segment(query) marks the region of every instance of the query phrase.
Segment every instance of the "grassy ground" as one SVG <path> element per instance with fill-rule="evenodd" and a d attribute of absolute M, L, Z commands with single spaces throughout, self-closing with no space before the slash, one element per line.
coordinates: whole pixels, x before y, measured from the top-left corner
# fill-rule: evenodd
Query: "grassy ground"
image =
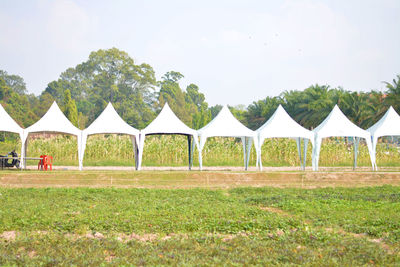
<path fill-rule="evenodd" d="M 387 186 L 352 188 L 318 188 L 314 189 L 262 187 L 258 188 L 241 187 L 226 189 L 199 189 L 92 188 L 0 188 L 0 265 L 69 265 L 209 265 L 309 265 L 316 266 L 371 265 L 397 265 L 400 260 L 400 201 L 400 186 Z"/>

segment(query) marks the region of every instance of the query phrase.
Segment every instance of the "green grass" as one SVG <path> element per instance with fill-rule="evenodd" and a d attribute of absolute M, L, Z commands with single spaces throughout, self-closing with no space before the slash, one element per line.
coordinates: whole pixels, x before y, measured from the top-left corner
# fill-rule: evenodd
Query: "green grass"
<path fill-rule="evenodd" d="M 258 205 L 277 207 L 291 213 L 301 220 L 311 220 L 314 226 L 335 227 L 339 227 L 347 231 L 354 233 L 364 233 L 375 238 L 382 238 L 386 241 L 394 244 L 400 242 L 400 190 L 396 187 L 384 186 L 382 187 L 368 187 L 355 189 L 351 188 L 329 188 L 314 190 L 291 189 L 281 190 L 272 188 L 256 189 L 235 189 L 234 192 L 239 196 L 244 197 L 245 201 Z"/>
<path fill-rule="evenodd" d="M 8 240 L 0 237 L 0 265 L 99 265 L 103 264 L 122 265 L 293 265 L 299 264 L 316 266 L 371 265 L 396 265 L 399 261 L 400 237 L 399 233 L 400 187 L 382 186 L 363 188 L 287 189 L 271 188 L 238 188 L 226 190 L 188 189 L 126 189 L 106 188 L 100 189 L 78 188 L 12 189 L 0 188 L 0 234 L 9 231 L 17 231 L 16 240 Z"/>

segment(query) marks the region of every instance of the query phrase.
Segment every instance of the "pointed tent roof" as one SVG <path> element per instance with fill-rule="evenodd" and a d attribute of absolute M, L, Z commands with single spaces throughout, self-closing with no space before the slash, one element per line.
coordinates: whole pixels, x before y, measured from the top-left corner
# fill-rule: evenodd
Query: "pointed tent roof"
<path fill-rule="evenodd" d="M 389 136 L 400 135 L 400 117 L 398 113 L 394 110 L 392 106 L 391 106 L 385 114 L 380 120 L 367 130 L 371 133 L 371 135 L 377 138 L 381 136 Z"/>
<path fill-rule="evenodd" d="M 280 104 L 274 113 L 257 131 L 259 135 L 260 139 L 269 138 L 277 138 L 281 137 L 288 138 L 298 138 L 298 137 L 310 139 L 313 143 L 314 136 L 313 132 L 303 127 L 290 117 L 290 116 Z"/>
<path fill-rule="evenodd" d="M 185 124 L 176 116 L 167 103 L 166 103 L 161 111 L 158 115 L 145 129 L 141 130 L 141 134 L 184 134 L 197 136 L 197 131 L 189 127 Z"/>
<path fill-rule="evenodd" d="M 237 120 L 230 111 L 227 105 L 224 105 L 222 109 L 214 119 L 205 126 L 198 131 L 198 135 L 203 136 L 210 137 L 214 136 L 235 137 L 255 137 L 256 133 L 242 124 L 242 123 Z"/>
<path fill-rule="evenodd" d="M 370 133 L 364 130 L 353 123 L 344 115 L 336 104 L 331 112 L 323 122 L 317 127 L 313 131 L 317 138 L 322 138 L 334 136 L 344 137 L 347 136 L 352 136 L 366 138 L 364 139 L 370 138 Z"/>
<path fill-rule="evenodd" d="M 65 133 L 79 136 L 81 131 L 70 122 L 63 113 L 58 106 L 56 102 L 54 102 L 44 116 L 37 122 L 26 129 L 26 133 L 37 132 L 54 132 Z"/>
<path fill-rule="evenodd" d="M 109 133 L 123 134 L 134 135 L 138 135 L 139 131 L 128 124 L 122 119 L 116 111 L 111 103 L 108 103 L 107 107 L 103 111 L 93 122 L 93 123 L 84 130 L 84 133 L 88 135 L 94 134 Z"/>
<path fill-rule="evenodd" d="M 22 134 L 23 130 L 23 128 L 18 125 L 7 112 L 1 104 L 0 107 L 0 122 L 1 120 L 0 127 L 0 131 L 12 132 L 15 133 Z"/>

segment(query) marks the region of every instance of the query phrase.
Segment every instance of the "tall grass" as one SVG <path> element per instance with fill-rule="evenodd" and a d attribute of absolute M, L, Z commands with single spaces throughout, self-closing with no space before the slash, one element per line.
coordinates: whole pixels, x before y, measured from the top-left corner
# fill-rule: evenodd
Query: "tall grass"
<path fill-rule="evenodd" d="M 134 166 L 134 154 L 133 147 L 130 137 L 125 135 L 95 135 L 88 137 L 84 160 L 84 166 Z M 178 135 L 146 136 L 143 159 L 143 166 L 184 166 L 188 164 L 187 145 L 187 137 Z M 77 139 L 73 137 L 59 135 L 49 138 L 29 139 L 27 157 L 37 157 L 43 154 L 53 155 L 56 165 L 69 165 L 73 166 L 78 164 Z M 203 166 L 243 166 L 243 146 L 241 140 L 237 138 L 218 138 L 208 138 L 203 151 Z M 263 166 L 296 166 L 300 164 L 295 140 L 282 138 L 265 139 L 262 148 L 262 158 Z M 353 146 L 346 143 L 344 138 L 323 139 L 320 155 L 320 166 L 351 166 L 353 162 Z M 378 143 L 377 150 L 377 160 L 378 166 L 400 166 L 400 155 L 399 150 L 395 145 L 387 143 Z M 359 147 L 358 166 L 370 166 L 370 160 L 366 145 L 361 143 Z M 20 142 L 6 141 L 0 143 L 0 154 L 4 154 L 14 149 L 19 153 L 20 149 Z M 311 153 L 312 147 L 310 143 L 307 150 L 307 165 L 311 166 Z M 256 162 L 254 146 L 251 151 L 250 165 L 254 166 Z M 198 167 L 198 153 L 196 148 L 194 155 L 194 165 Z"/>

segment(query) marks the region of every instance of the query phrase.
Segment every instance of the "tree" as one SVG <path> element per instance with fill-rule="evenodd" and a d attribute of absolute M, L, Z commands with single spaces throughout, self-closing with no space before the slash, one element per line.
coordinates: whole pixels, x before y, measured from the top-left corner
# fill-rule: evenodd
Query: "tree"
<path fill-rule="evenodd" d="M 154 91 L 156 83 L 154 71 L 150 65 L 144 63 L 137 66 L 134 61 L 126 52 L 113 48 L 106 50 L 99 50 L 91 53 L 88 60 L 78 65 L 74 68 L 70 68 L 63 72 L 58 80 L 49 83 L 45 91 L 59 101 L 63 101 L 65 91 L 70 90 L 71 94 L 71 98 L 75 100 L 78 111 L 82 113 L 82 119 L 87 121 L 87 124 L 93 121 L 103 110 L 108 102 L 112 102 L 117 111 L 126 122 L 135 127 L 140 128 L 144 127 L 154 116 L 154 111 L 153 106 L 154 100 Z"/>
<path fill-rule="evenodd" d="M 299 98 L 297 102 L 292 99 L 287 103 L 290 108 L 290 115 L 299 123 L 305 127 L 310 129 L 315 127 L 319 125 L 327 116 L 331 111 L 333 109 L 334 105 L 338 103 L 338 99 L 340 94 L 340 90 L 330 89 L 328 85 L 320 86 L 317 84 L 306 89 L 298 95 Z"/>
<path fill-rule="evenodd" d="M 198 109 L 199 111 L 203 106 L 203 108 L 207 108 L 208 106 L 207 102 L 205 102 L 205 95 L 199 92 L 199 87 L 196 85 L 192 83 L 186 87 L 186 93 L 185 98 L 187 103 L 193 103 Z"/>
<path fill-rule="evenodd" d="M 247 111 L 247 113 L 245 113 L 245 117 L 247 122 L 247 126 L 252 129 L 255 130 L 259 128 L 261 126 L 270 118 L 277 108 L 278 108 L 279 104 L 283 104 L 283 100 L 279 97 L 266 97 L 265 99 L 254 102 L 248 106 Z"/>
<path fill-rule="evenodd" d="M 4 79 L 0 77 L 0 101 L 5 109 L 12 117 L 15 121 L 23 127 L 27 127 L 37 120 L 37 116 L 33 113 L 27 95 L 23 94 L 21 95 L 17 93 L 12 89 L 8 86 Z"/>
<path fill-rule="evenodd" d="M 400 110 L 400 75 L 397 75 L 397 80 L 395 79 L 393 79 L 392 83 L 387 82 L 383 82 L 386 84 L 387 91 L 386 92 L 387 96 L 385 97 L 385 101 L 384 101 L 387 106 L 393 106 L 396 110 Z"/>
<path fill-rule="evenodd" d="M 185 99 L 186 101 L 189 105 L 193 105 L 197 108 L 197 112 L 192 113 L 192 128 L 197 129 L 199 129 L 206 125 L 211 119 L 211 113 L 209 109 L 208 111 L 208 104 L 209 103 L 205 102 L 205 95 L 199 92 L 199 87 L 196 85 L 192 83 L 192 84 L 188 85 L 186 89 Z"/>
<path fill-rule="evenodd" d="M 65 90 L 64 97 L 63 108 L 65 116 L 70 120 L 73 125 L 78 126 L 78 115 L 77 108 L 75 102 L 75 100 L 71 99 L 71 93 L 69 90 Z"/>
<path fill-rule="evenodd" d="M 247 111 L 246 112 L 246 107 L 243 105 L 235 105 L 237 106 L 232 106 L 230 107 L 228 106 L 231 112 L 235 118 L 239 120 L 240 122 L 246 126 L 248 126 L 247 123 L 245 115 Z"/>
<path fill-rule="evenodd" d="M 179 80 L 184 77 L 180 72 L 171 71 L 163 75 L 162 79 L 159 83 L 160 90 L 158 99 L 160 107 L 164 106 L 165 103 L 168 103 L 171 108 L 175 113 L 178 117 L 182 121 L 189 126 L 192 126 L 192 114 L 196 111 L 196 107 L 190 103 L 186 102 L 185 94 L 180 87 Z"/>
<path fill-rule="evenodd" d="M 211 119 L 214 119 L 218 114 L 221 110 L 223 106 L 222 105 L 218 105 L 218 104 L 216 105 L 209 108 L 209 109 L 211 113 Z"/>
<path fill-rule="evenodd" d="M 362 121 L 360 125 L 362 128 L 366 129 L 370 127 L 378 121 L 384 114 L 387 111 L 388 107 L 385 102 L 384 99 L 385 101 L 384 93 L 375 91 L 371 91 L 370 93 L 367 93 L 368 96 L 366 100 L 363 104 L 364 114 Z"/>
<path fill-rule="evenodd" d="M 6 71 L 2 70 L 0 70 L 0 78 L 2 78 L 5 82 L 6 85 L 15 92 L 20 95 L 26 94 L 27 92 L 26 85 L 23 78 L 17 75 L 9 75 Z"/>

